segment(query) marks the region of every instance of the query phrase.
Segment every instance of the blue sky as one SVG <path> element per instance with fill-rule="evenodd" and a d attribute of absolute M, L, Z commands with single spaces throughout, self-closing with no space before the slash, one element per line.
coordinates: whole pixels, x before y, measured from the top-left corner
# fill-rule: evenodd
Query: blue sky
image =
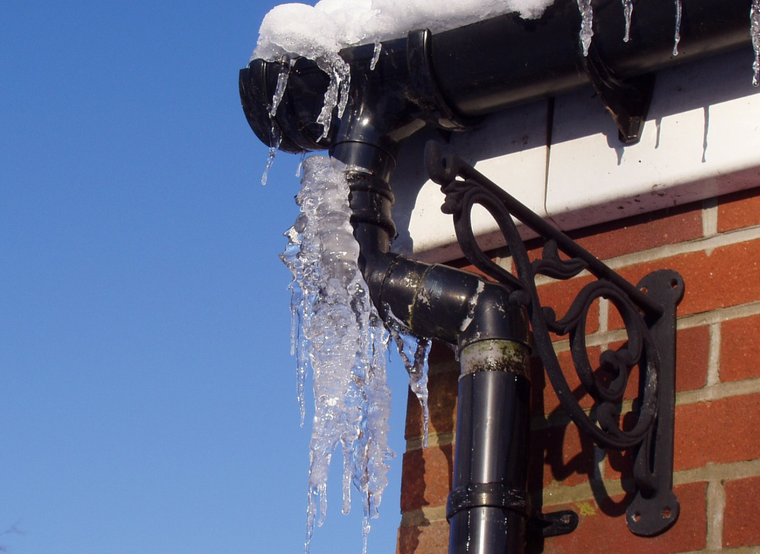
<path fill-rule="evenodd" d="M 290 355 L 289 273 L 277 256 L 286 244 L 282 234 L 296 218 L 297 157 L 279 154 L 266 187 L 259 185 L 267 153 L 247 126 L 238 98 L 236 72 L 248 62 L 262 17 L 276 3 L 265 1 L 136 0 L 130 1 L 0 2 L 0 533 L 0 546 L 12 554 L 123 553 L 301 553 L 304 534 L 309 431 L 299 428 L 293 360 Z M 394 552 L 407 378 L 397 362 L 389 370 L 395 402 L 391 443 L 399 455 L 392 465 L 390 486 L 370 537 L 370 553 Z M 360 506 L 347 518 L 339 513 L 339 478 L 334 472 L 327 523 L 314 536 L 312 554 L 361 552 Z"/>

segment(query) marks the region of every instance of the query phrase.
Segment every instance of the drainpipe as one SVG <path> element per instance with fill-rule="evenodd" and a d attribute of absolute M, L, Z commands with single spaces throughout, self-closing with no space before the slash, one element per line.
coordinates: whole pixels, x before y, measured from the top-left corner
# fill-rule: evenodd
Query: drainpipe
<path fill-rule="evenodd" d="M 624 142 L 635 142 L 645 115 L 652 86 L 651 73 L 667 66 L 749 45 L 749 0 L 683 0 L 684 16 L 678 57 L 672 56 L 675 15 L 652 2 L 637 3 L 630 43 L 622 42 L 623 13 L 620 0 L 605 0 L 595 5 L 594 38 L 588 58 L 579 53 L 578 34 L 580 19 L 575 0 L 558 0 L 540 19 L 528 22 L 509 14 L 436 35 L 424 30 L 411 32 L 407 38 L 384 42 L 376 68 L 370 68 L 374 50 L 372 44 L 343 50 L 340 55 L 350 64 L 352 81 L 349 104 L 341 120 L 334 116 L 329 135 L 321 138 L 322 128 L 315 123 L 329 79 L 313 62 L 299 57 L 291 69 L 286 92 L 274 118 L 269 117 L 269 107 L 283 64 L 254 59 L 240 74 L 240 91 L 244 112 L 254 132 L 263 142 L 289 152 L 324 150 L 349 166 L 347 176 L 351 191 L 352 221 L 361 250 L 359 263 L 375 304 L 385 318 L 390 311 L 415 334 L 442 340 L 458 347 L 461 366 L 454 479 L 447 512 L 451 527 L 450 554 L 476 553 L 481 554 L 522 553 L 527 513 L 526 469 L 529 403 L 527 328 L 523 307 L 512 299 L 510 288 L 452 268 L 412 261 L 389 251 L 395 229 L 391 216 L 393 195 L 390 183 L 399 143 L 427 124 L 445 131 L 469 130 L 482 116 L 525 102 L 565 93 L 591 82 L 614 117 Z"/>

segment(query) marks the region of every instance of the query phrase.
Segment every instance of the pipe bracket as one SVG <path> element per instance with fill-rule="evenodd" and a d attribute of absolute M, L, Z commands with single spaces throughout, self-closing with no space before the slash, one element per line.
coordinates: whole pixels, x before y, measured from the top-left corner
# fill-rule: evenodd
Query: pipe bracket
<path fill-rule="evenodd" d="M 512 291 L 509 299 L 523 303 L 528 312 L 534 339 L 534 349 L 539 355 L 549 379 L 563 408 L 578 427 L 601 447 L 636 451 L 633 476 L 638 491 L 628 511 L 627 523 L 630 531 L 638 535 L 651 536 L 666 531 L 678 518 L 678 502 L 672 491 L 673 435 L 675 400 L 676 308 L 684 293 L 684 284 L 680 274 L 670 270 L 655 271 L 636 285 L 631 284 L 563 233 L 552 226 L 461 159 L 452 155 L 443 157 L 439 143 L 429 142 L 426 149 L 426 161 L 431 178 L 441 186 L 446 198 L 442 210 L 453 215 L 458 242 L 468 260 L 480 270 Z M 604 351 L 595 364 L 590 361 L 586 340 L 586 326 L 591 307 L 605 298 L 621 316 L 628 341 L 618 348 Z M 476 204 L 485 208 L 495 220 L 504 236 L 512 257 L 516 276 L 496 264 L 478 247 L 471 224 L 471 213 Z M 558 318 L 551 307 L 541 305 L 535 282 L 538 274 L 562 280 L 574 277 L 586 270 L 598 279 L 584 286 L 562 317 Z M 596 402 L 589 415 L 579 403 L 561 368 L 554 350 L 552 335 L 569 337 L 572 359 L 581 387 Z M 545 241 L 542 258 L 531 261 L 513 220 L 513 216 L 536 232 Z M 621 411 L 631 375 L 638 377 L 638 392 L 633 411 L 623 415 Z"/>
<path fill-rule="evenodd" d="M 486 507 L 499 508 L 515 512 L 527 519 L 527 496 L 523 490 L 508 487 L 502 483 L 478 483 L 456 488 L 449 493 L 446 516 L 448 521 L 461 511 L 479 507 Z"/>
<path fill-rule="evenodd" d="M 589 46 L 588 56 L 581 56 L 583 65 L 590 82 L 617 126 L 619 133 L 619 140 L 626 145 L 639 143 L 653 94 L 655 77 L 653 73 L 624 80 L 617 78 L 612 70 L 607 66 L 599 55 L 594 43 Z"/>

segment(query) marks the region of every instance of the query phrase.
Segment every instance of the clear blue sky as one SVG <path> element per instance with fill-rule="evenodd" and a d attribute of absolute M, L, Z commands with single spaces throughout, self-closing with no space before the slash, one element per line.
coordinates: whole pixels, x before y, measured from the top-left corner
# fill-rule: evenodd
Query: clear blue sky
<path fill-rule="evenodd" d="M 299 428 L 293 360 L 290 355 L 289 273 L 277 256 L 286 243 L 282 234 L 296 218 L 296 157 L 280 154 L 264 188 L 259 183 L 267 152 L 247 126 L 238 98 L 237 75 L 254 47 L 260 21 L 275 1 L 133 0 L 129 1 L 0 1 L 0 533 L 0 546 L 12 554 L 211 554 L 303 552 L 309 431 Z M 397 453 L 381 514 L 370 536 L 370 554 L 393 553 L 399 516 L 398 496 L 406 388 L 405 372 L 395 363 L 390 372 L 395 404 L 391 442 Z M 328 523 L 314 535 L 312 554 L 361 552 L 360 505 L 349 518 L 339 514 L 340 479 L 332 478 Z"/>

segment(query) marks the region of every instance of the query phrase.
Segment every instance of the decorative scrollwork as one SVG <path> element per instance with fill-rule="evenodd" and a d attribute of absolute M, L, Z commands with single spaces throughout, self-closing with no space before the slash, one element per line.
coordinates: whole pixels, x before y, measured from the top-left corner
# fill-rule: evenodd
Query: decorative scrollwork
<path fill-rule="evenodd" d="M 446 195 L 443 210 L 453 216 L 457 239 L 467 259 L 480 270 L 509 289 L 512 298 L 527 307 L 537 351 L 550 381 L 562 405 L 572 420 L 600 446 L 621 449 L 638 448 L 634 475 L 639 491 L 628 513 L 628 526 L 635 534 L 650 535 L 662 532 L 674 523 L 678 515 L 678 503 L 672 492 L 672 416 L 674 400 L 675 307 L 683 296 L 683 281 L 677 273 L 669 271 L 656 272 L 645 278 L 646 286 L 634 286 L 577 244 L 456 156 L 442 156 L 439 144 L 430 142 L 426 152 L 428 172 Z M 589 359 L 586 338 L 586 327 L 589 311 L 598 299 L 607 299 L 622 317 L 627 341 L 621 348 L 602 352 L 597 371 Z M 598 279 L 582 288 L 565 314 L 558 320 L 552 308 L 541 305 L 535 281 L 538 274 L 562 280 L 577 276 L 585 269 Z M 472 224 L 472 210 L 478 204 L 493 217 L 505 239 L 512 257 L 516 275 L 497 265 L 482 250 L 475 239 Z M 581 383 L 595 403 L 591 416 L 578 403 L 558 361 L 550 333 L 569 337 L 572 361 Z M 621 407 L 629 379 L 638 367 L 638 396 L 635 422 L 621 425 Z M 513 215 L 546 240 L 541 258 L 531 261 L 513 219 Z"/>

